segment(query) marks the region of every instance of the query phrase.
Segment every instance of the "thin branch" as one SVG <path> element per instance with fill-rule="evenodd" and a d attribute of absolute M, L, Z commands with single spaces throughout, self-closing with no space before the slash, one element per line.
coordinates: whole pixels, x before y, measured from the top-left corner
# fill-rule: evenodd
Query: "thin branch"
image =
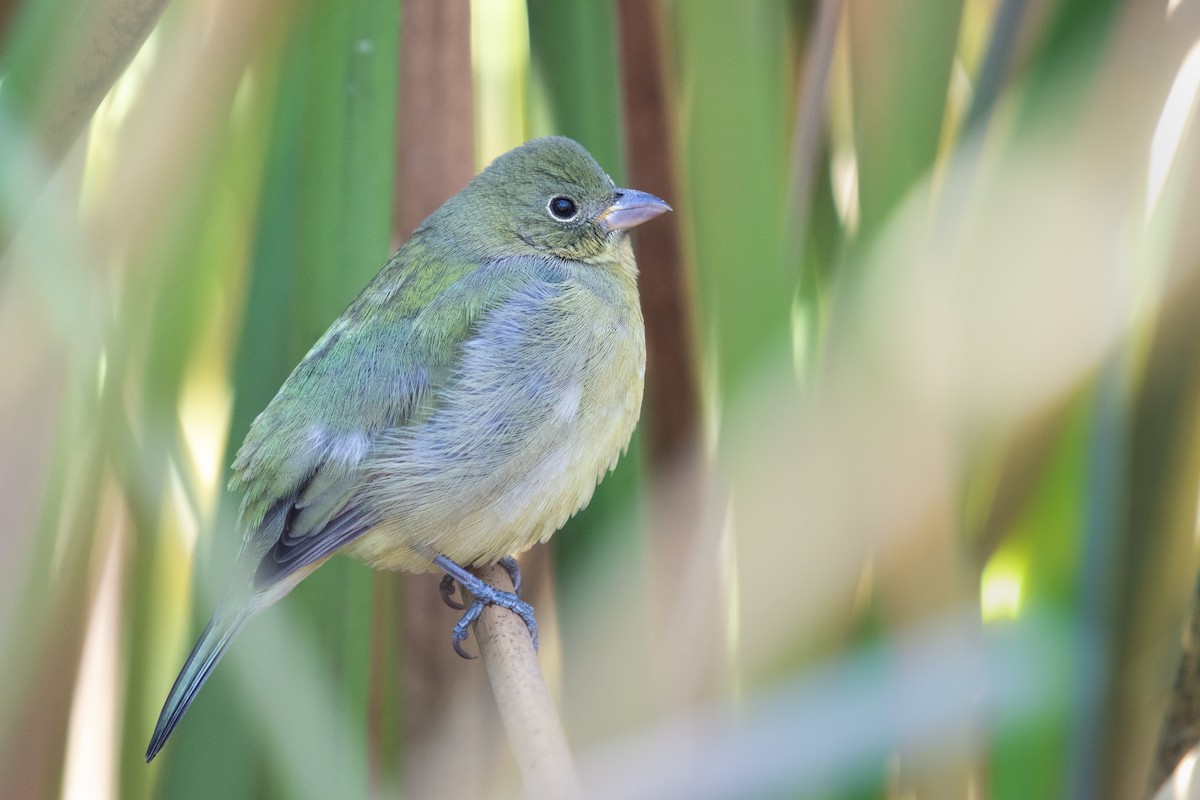
<path fill-rule="evenodd" d="M 514 613 L 488 605 L 475 627 L 476 638 L 503 723 L 523 778 L 527 796 L 534 798 L 583 798 L 582 785 L 571 756 L 564 731 L 524 622 Z M 512 591 L 512 583 L 505 569 L 496 564 L 476 572 L 484 580 L 501 590 Z"/>

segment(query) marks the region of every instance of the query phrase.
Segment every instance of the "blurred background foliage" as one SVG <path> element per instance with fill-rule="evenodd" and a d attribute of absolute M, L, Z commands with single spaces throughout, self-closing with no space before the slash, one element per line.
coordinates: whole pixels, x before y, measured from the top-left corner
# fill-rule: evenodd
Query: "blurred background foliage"
<path fill-rule="evenodd" d="M 618 182 L 662 194 L 677 211 L 636 234 L 650 351 L 644 419 L 629 456 L 561 535 L 522 558 L 544 628 L 542 657 L 590 793 L 598 797 L 1125 798 L 1152 794 L 1195 743 L 1197 658 L 1188 629 L 1200 474 L 1200 176 L 1195 113 L 1200 82 L 1200 3 L 1196 0 L 791 0 L 557 3 L 546 0 L 96 0 L 0 1 L 0 750 L 0 796 L 18 798 L 508 796 L 520 786 L 479 667 L 453 657 L 433 579 L 381 575 L 336 558 L 245 631 L 158 761 L 141 763 L 153 719 L 236 548 L 225 470 L 247 427 L 297 361 L 419 220 L 493 157 L 530 137 L 558 132 L 581 140 Z M 1184 790 L 1196 758 L 1187 754 L 1174 784 Z"/>

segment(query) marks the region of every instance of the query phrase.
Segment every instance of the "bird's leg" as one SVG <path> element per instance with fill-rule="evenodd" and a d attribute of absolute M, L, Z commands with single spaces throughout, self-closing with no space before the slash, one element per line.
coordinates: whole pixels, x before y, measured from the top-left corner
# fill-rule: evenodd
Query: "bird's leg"
<path fill-rule="evenodd" d="M 532 606 L 518 597 L 516 592 L 500 591 L 445 556 L 438 555 L 433 563 L 446 572 L 448 578 L 457 582 L 473 596 L 473 601 L 454 628 L 452 634 L 453 649 L 462 657 L 468 659 L 475 658 L 462 649 L 461 644 L 467 638 L 470 627 L 479 617 L 486 605 L 496 605 L 512 611 L 521 617 L 529 630 L 535 650 L 538 646 L 537 624 Z M 511 558 L 501 559 L 500 563 L 509 573 L 515 587 L 520 585 L 520 574 L 515 562 Z M 444 601 L 452 605 L 452 587 L 448 592 L 446 588 L 446 582 L 444 578 L 440 590 Z"/>

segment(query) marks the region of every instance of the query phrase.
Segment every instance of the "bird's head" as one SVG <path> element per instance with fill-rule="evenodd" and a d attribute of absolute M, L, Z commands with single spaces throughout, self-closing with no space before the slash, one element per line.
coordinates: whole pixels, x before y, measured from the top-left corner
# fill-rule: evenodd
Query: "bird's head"
<path fill-rule="evenodd" d="M 545 255 L 581 261 L 603 260 L 612 241 L 630 228 L 671 209 L 663 200 L 643 192 L 618 188 L 581 145 L 565 137 L 537 138 L 498 157 L 425 225 L 434 225 L 482 258 L 504 255 Z"/>

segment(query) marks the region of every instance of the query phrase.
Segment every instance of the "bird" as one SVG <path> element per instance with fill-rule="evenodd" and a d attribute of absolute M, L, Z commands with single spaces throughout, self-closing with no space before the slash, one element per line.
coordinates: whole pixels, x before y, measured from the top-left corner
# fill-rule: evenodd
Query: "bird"
<path fill-rule="evenodd" d="M 456 581 L 475 598 L 451 633 L 453 648 L 466 658 L 461 645 L 486 603 L 520 614 L 537 646 L 534 608 L 519 598 L 520 576 L 513 556 L 549 538 L 589 501 L 597 485 L 625 452 L 640 414 L 646 361 L 645 336 L 629 229 L 672 209 L 654 194 L 618 187 L 581 144 L 556 135 L 529 141 L 498 157 L 421 223 L 308 352 L 252 424 L 232 464 L 231 491 L 243 493 L 237 525 L 243 540 L 225 592 L 167 695 L 144 758 L 154 759 L 246 621 L 280 599 L 334 553 L 344 553 L 379 570 L 445 573 L 440 591 L 449 604 Z M 469 570 L 502 563 L 513 578 L 514 592 L 500 591 Z"/>

